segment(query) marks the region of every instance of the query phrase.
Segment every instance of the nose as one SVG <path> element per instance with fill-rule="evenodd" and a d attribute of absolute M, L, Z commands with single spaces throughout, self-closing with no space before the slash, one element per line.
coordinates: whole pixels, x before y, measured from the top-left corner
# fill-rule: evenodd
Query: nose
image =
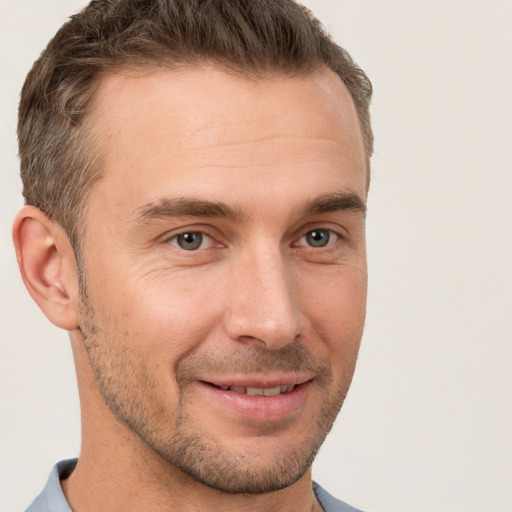
<path fill-rule="evenodd" d="M 261 343 L 271 350 L 276 350 L 296 340 L 308 331 L 310 324 L 301 307 L 296 279 L 292 270 L 286 262 L 280 250 L 269 251 L 267 247 L 258 253 L 252 252 L 249 257 L 245 258 L 232 269 L 229 287 L 230 291 L 226 316 L 226 332 L 232 340 Z"/>

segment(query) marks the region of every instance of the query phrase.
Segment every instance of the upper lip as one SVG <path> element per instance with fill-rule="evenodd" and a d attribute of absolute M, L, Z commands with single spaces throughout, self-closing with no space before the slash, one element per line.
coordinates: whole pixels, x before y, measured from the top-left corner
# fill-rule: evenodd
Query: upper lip
<path fill-rule="evenodd" d="M 214 376 L 197 379 L 218 387 L 223 386 L 235 386 L 261 389 L 274 388 L 278 386 L 293 386 L 302 384 L 313 379 L 315 375 L 310 372 L 295 373 L 260 375 L 246 375 Z"/>

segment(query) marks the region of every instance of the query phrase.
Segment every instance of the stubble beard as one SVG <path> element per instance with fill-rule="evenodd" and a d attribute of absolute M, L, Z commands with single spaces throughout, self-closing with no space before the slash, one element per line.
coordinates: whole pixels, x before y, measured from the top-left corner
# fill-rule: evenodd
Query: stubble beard
<path fill-rule="evenodd" d="M 339 412 L 351 382 L 357 352 L 353 354 L 339 383 L 335 386 L 329 360 L 319 360 L 312 357 L 300 341 L 292 343 L 275 352 L 257 348 L 244 348 L 235 353 L 224 354 L 221 361 L 218 355 L 190 352 L 178 361 L 174 369 L 179 392 L 176 417 L 169 420 L 169 411 L 158 399 L 163 384 L 151 379 L 152 373 L 148 367 L 146 354 L 139 351 L 129 341 L 129 333 L 112 345 L 113 337 L 119 336 L 119 330 L 105 331 L 97 320 L 85 294 L 82 299 L 82 319 L 81 328 L 85 349 L 101 396 L 118 421 L 124 424 L 163 461 L 196 481 L 220 492 L 234 494 L 259 494 L 272 492 L 288 487 L 298 481 L 308 470 Z M 187 400 L 187 385 L 202 368 L 211 369 L 213 365 L 217 369 L 242 369 L 249 373 L 258 372 L 304 370 L 314 371 L 316 384 L 325 396 L 316 418 L 312 419 L 313 426 L 303 425 L 308 432 L 298 444 L 293 442 L 278 453 L 264 453 L 256 446 L 249 446 L 242 451 L 223 445 L 186 413 L 184 405 Z M 261 424 L 263 435 L 272 435 L 273 424 Z"/>

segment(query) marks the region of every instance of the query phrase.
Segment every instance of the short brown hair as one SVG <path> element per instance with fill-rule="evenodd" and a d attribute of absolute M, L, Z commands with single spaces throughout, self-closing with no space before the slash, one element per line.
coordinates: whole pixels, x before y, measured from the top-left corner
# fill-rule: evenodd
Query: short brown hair
<path fill-rule="evenodd" d="M 280 74 L 288 75 L 307 74 L 324 65 L 338 74 L 350 92 L 359 118 L 369 170 L 369 161 L 373 148 L 373 137 L 370 123 L 369 106 L 372 90 L 370 81 L 345 50 L 333 41 L 310 11 L 293 0 L 92 0 L 90 4 L 64 24 L 32 67 L 23 86 L 19 110 L 18 134 L 24 197 L 27 204 L 35 205 L 64 228 L 76 251 L 79 247 L 81 222 L 89 192 L 101 175 L 102 163 L 87 125 L 88 116 L 93 96 L 103 76 L 127 67 L 156 66 L 174 67 L 185 64 L 208 63 L 254 78 Z"/>

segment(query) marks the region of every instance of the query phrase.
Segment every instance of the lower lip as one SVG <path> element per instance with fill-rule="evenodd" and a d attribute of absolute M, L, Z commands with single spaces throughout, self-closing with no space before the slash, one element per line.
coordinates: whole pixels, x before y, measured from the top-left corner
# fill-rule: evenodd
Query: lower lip
<path fill-rule="evenodd" d="M 309 381 L 296 386 L 291 392 L 270 397 L 257 395 L 256 396 L 239 393 L 229 390 L 224 390 L 206 383 L 200 382 L 201 386 L 209 395 L 211 399 L 215 400 L 232 413 L 245 419 L 264 422 L 280 420 L 298 413 L 305 405 L 311 382 Z"/>

